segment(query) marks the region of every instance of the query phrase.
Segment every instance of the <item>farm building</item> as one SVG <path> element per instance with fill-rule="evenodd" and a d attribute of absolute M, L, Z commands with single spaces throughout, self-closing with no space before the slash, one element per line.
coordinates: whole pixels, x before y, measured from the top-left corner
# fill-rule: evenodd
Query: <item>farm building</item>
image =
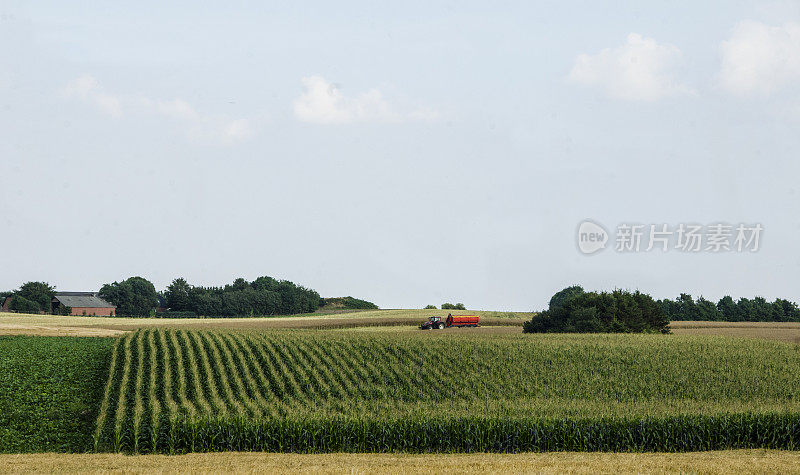
<path fill-rule="evenodd" d="M 113 316 L 116 311 L 116 307 L 99 297 L 97 292 L 57 292 L 53 298 L 51 307 L 54 314 L 59 314 L 62 307 L 71 307 L 71 315 Z"/>

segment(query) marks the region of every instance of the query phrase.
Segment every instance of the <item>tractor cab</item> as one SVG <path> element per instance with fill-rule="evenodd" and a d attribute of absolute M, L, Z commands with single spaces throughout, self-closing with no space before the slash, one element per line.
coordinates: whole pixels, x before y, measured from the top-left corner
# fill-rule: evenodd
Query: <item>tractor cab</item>
<path fill-rule="evenodd" d="M 441 316 L 432 316 L 427 320 L 422 323 L 419 328 L 424 330 L 431 329 L 441 329 L 446 328 Z"/>

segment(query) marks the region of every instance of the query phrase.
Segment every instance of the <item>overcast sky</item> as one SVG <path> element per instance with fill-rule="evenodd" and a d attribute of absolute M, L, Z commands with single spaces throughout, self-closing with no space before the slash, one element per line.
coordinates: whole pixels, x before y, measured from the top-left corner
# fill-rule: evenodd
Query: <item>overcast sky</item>
<path fill-rule="evenodd" d="M 796 2 L 601 2 L 373 2 L 321 2 L 268 7 L 259 2 L 128 2 L 0 2 L 0 291 L 30 280 L 46 280 L 61 290 L 97 290 L 104 283 L 140 274 L 162 289 L 176 276 L 206 286 L 265 275 L 292 280 L 330 296 L 353 295 L 392 309 L 463 301 L 471 309 L 540 310 L 555 291 L 576 282 L 588 289 L 638 288 L 660 298 L 686 291 L 716 299 L 724 295 L 800 298 L 800 5 Z M 591 257 L 578 252 L 575 229 L 587 217 L 613 231 L 621 223 L 761 224 L 764 229 L 757 252 L 617 252 L 612 244 Z"/>

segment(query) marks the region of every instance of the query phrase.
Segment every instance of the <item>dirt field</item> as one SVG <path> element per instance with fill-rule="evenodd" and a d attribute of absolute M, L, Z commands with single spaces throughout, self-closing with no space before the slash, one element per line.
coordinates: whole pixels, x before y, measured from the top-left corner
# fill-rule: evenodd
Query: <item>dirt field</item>
<path fill-rule="evenodd" d="M 115 454 L 26 454 L 0 455 L 0 473 L 36 472 L 40 473 L 107 472 L 144 473 L 148 472 L 173 473 L 192 471 L 210 472 L 333 473 L 464 473 L 487 472 L 518 473 L 784 473 L 800 473 L 800 452 L 793 452 L 744 450 L 672 454 L 654 453 L 632 454 L 597 453 L 487 454 L 325 454 L 316 455 L 253 453 L 224 453 L 179 455 L 175 456 L 159 455 L 128 456 Z"/>

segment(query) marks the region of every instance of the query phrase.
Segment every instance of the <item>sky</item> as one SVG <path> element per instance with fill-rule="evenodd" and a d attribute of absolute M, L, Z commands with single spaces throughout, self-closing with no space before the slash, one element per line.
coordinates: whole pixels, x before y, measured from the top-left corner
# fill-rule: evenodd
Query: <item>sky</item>
<path fill-rule="evenodd" d="M 687 292 L 709 298 L 762 296 L 800 301 L 800 3 L 794 2 L 315 2 L 99 2 L 0 1 L 0 291 L 30 280 L 47 281 L 59 290 L 84 291 L 140 274 L 162 290 L 177 276 L 197 285 L 215 285 L 267 275 L 305 285 L 325 296 L 355 295 L 387 308 L 412 308 L 457 301 L 472 309 L 527 311 L 544 308 L 553 293 L 573 283 L 592 290 L 632 289 L 663 298 Z M 679 250 L 677 228 L 692 222 L 708 231 L 714 223 L 763 229 L 748 250 Z M 589 219 L 607 232 L 608 245 L 589 256 L 579 250 L 579 225 Z M 645 251 L 651 225 L 667 225 L 675 245 Z M 639 252 L 620 245 L 621 228 L 631 223 L 646 231 Z"/>

